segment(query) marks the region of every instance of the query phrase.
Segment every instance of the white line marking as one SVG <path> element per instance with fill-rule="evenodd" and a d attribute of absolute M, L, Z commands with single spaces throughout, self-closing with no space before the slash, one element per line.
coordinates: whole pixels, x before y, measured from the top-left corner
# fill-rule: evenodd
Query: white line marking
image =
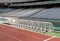
<path fill-rule="evenodd" d="M 45 41 L 51 40 L 52 39 L 56 37 L 57 36 L 54 36 L 49 38 L 44 40 Z"/>
<path fill-rule="evenodd" d="M 19 41 L 23 41 L 22 40 L 10 35 L 2 31 L 0 31 L 0 33 L 2 33 L 6 35 Z"/>

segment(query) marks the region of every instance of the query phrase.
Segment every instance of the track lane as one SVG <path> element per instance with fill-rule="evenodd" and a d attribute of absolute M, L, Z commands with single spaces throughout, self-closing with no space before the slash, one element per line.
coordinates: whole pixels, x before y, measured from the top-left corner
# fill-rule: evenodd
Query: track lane
<path fill-rule="evenodd" d="M 17 39 L 13 38 L 12 37 L 7 35 L 0 31 L 0 41 L 19 41 Z"/>
<path fill-rule="evenodd" d="M 9 29 L 10 30 L 11 28 L 12 31 L 16 31 L 13 33 L 16 33 L 17 32 L 23 34 L 21 35 L 25 35 L 31 37 L 38 39 L 42 41 L 48 38 L 50 38 L 50 36 L 48 36 L 44 35 L 31 32 L 24 30 L 14 28 L 14 30 L 13 29 L 13 27 L 10 27 L 6 26 L 6 29 L 4 26 L 4 29 L 8 30 Z"/>
<path fill-rule="evenodd" d="M 14 32 L 17 30 L 14 31 L 10 29 L 6 29 L 5 25 L 4 28 L 1 24 L 0 30 L 1 28 L 0 32 L 1 31 L 12 36 L 22 40 L 23 41 L 40 41 L 40 40 L 30 36 L 24 35 L 18 32 Z M 9 27 L 8 26 L 8 28 L 9 28 Z"/>
<path fill-rule="evenodd" d="M 48 36 L 44 35 L 35 33 L 24 30 L 18 29 L 10 26 L 2 25 L 1 23 L 0 30 L 1 30 L 5 32 L 6 32 L 6 33 L 18 38 L 18 39 L 22 39 L 23 41 L 42 41 L 51 37 L 52 36 Z M 54 38 L 48 41 L 54 41 L 59 40 L 60 41 L 60 39 L 56 38 Z M 4 29 L 5 29 L 5 30 L 4 31 Z M 20 36 L 22 37 L 19 37 Z M 30 38 L 32 39 L 29 39 Z M 28 39 L 29 40 L 27 40 L 27 39 Z"/>

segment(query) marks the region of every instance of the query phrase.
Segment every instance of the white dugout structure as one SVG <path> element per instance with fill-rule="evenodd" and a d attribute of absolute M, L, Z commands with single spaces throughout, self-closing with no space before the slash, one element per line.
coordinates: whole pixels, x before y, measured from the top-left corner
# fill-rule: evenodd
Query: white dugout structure
<path fill-rule="evenodd" d="M 52 23 L 48 22 L 38 21 L 26 20 L 20 20 L 19 23 L 14 23 L 12 24 L 18 28 L 30 31 L 39 32 L 50 32 L 54 31 L 54 27 Z"/>

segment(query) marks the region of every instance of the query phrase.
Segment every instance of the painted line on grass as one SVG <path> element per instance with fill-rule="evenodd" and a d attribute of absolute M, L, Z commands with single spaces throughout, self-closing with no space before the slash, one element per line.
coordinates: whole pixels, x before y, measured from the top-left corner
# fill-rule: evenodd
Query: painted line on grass
<path fill-rule="evenodd" d="M 45 41 L 48 41 L 56 37 L 57 36 L 52 36 L 54 37 L 51 37 L 47 39 L 43 40 Z"/>

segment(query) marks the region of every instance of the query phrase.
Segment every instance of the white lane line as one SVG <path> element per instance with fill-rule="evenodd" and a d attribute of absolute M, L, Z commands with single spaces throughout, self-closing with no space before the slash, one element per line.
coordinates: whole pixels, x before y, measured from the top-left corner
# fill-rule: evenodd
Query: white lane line
<path fill-rule="evenodd" d="M 23 41 L 22 40 L 10 35 L 2 31 L 0 31 L 0 33 L 2 33 L 6 35 L 19 41 Z"/>
<path fill-rule="evenodd" d="M 44 41 L 48 41 L 56 37 L 57 36 L 52 36 L 54 37 L 51 37 L 47 39 L 43 40 Z"/>

